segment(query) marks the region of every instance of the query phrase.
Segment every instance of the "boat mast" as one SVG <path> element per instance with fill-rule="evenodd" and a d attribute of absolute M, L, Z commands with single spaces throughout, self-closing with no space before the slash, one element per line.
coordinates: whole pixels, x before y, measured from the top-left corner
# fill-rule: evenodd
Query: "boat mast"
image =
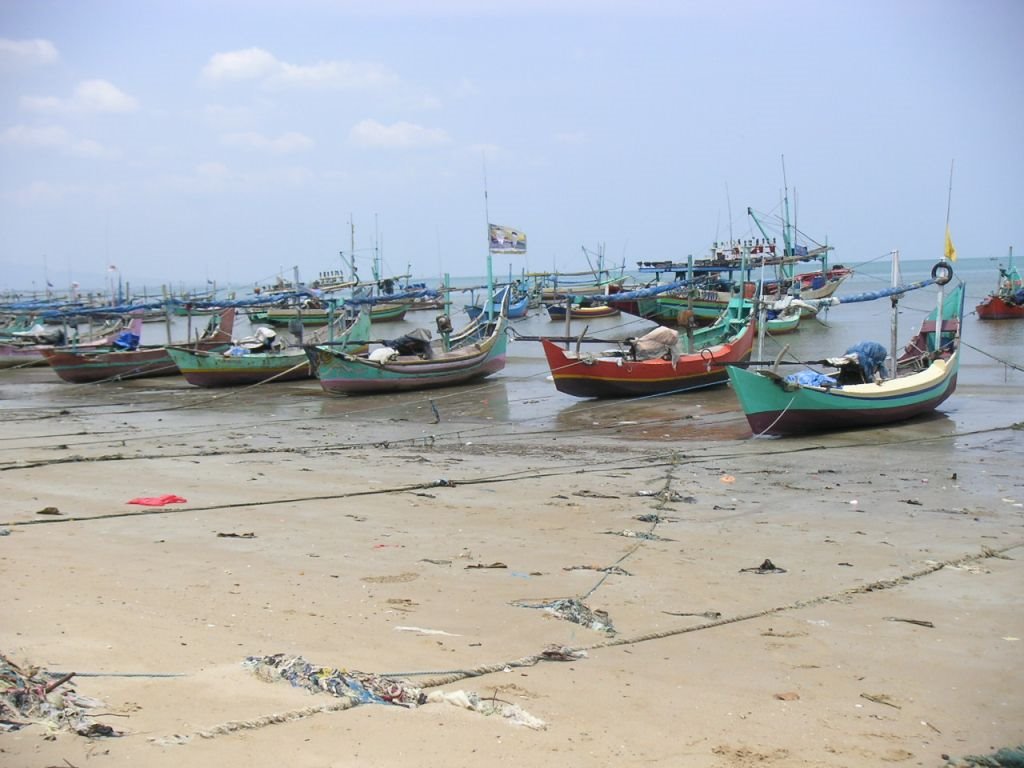
<path fill-rule="evenodd" d="M 484 157 L 483 173 L 484 177 L 484 193 L 486 228 L 487 248 L 486 264 L 487 272 L 487 286 L 486 309 L 488 322 L 492 322 L 494 313 L 493 308 L 494 299 L 493 294 L 493 277 L 491 243 L 491 229 L 489 213 L 489 202 L 487 185 L 486 158 Z"/>
<path fill-rule="evenodd" d="M 950 175 L 947 202 L 945 241 L 942 258 L 940 263 L 945 265 L 948 259 L 955 259 L 955 253 L 952 249 L 949 226 L 950 216 L 954 161 L 951 160 Z M 937 356 L 941 348 L 941 344 L 943 321 L 943 313 L 944 295 L 943 284 L 938 284 L 936 316 L 934 336 L 934 350 Z"/>
<path fill-rule="evenodd" d="M 891 336 L 890 341 L 891 357 L 890 378 L 895 378 L 897 374 L 898 358 L 897 350 L 898 340 L 898 306 L 899 294 L 894 294 L 891 298 L 891 305 L 892 309 L 891 320 Z M 899 251 L 894 249 L 891 253 L 891 284 L 894 288 L 900 284 L 901 279 L 899 263 Z"/>

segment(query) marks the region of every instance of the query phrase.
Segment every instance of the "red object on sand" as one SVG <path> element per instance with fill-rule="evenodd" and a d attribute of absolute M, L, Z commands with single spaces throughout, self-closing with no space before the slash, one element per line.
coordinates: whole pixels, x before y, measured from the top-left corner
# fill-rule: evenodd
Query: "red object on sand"
<path fill-rule="evenodd" d="M 179 496 L 171 494 L 167 494 L 159 497 L 147 497 L 135 498 L 126 503 L 147 506 L 162 506 L 173 503 L 187 503 L 187 500 Z"/>

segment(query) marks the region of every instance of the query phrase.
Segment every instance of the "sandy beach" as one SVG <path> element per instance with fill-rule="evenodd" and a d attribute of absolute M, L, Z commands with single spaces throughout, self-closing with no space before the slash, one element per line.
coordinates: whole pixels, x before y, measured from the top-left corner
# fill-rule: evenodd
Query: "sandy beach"
<path fill-rule="evenodd" d="M 704 400 L 703 413 L 689 397 L 601 410 L 574 408 L 534 421 L 506 419 L 511 389 L 494 381 L 441 394 L 327 399 L 312 381 L 226 395 L 187 388 L 176 379 L 56 388 L 47 369 L 4 374 L 0 559 L 8 590 L 0 648 L 14 663 L 77 676 L 58 687 L 103 703 L 83 712 L 123 735 L 93 739 L 39 721 L 0 736 L 0 766 L 375 766 L 430 765 L 779 767 L 891 765 L 941 766 L 947 756 L 982 754 L 1024 742 L 1024 565 L 1024 434 L 1011 416 L 972 430 L 943 415 L 885 429 L 799 439 L 750 440 L 728 391 Z M 403 680 L 424 693 L 466 691 L 491 715 L 434 699 L 415 708 L 373 703 L 347 708 L 337 696 L 254 674 L 243 661 L 277 654 L 332 668 Z M 157 508 L 127 502 L 167 494 L 186 500 Z M 590 623 L 568 620 L 565 605 Z"/>

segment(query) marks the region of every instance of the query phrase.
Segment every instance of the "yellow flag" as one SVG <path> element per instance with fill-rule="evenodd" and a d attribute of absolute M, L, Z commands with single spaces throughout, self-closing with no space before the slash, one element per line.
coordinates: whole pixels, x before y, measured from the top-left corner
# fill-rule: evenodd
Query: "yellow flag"
<path fill-rule="evenodd" d="M 947 225 L 945 240 L 945 258 L 951 261 L 956 261 L 957 253 L 952 241 L 949 229 Z"/>

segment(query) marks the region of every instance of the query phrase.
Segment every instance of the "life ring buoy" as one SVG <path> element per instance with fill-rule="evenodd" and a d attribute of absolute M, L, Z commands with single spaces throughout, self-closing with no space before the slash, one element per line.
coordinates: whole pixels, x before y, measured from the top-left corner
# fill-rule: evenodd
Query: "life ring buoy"
<path fill-rule="evenodd" d="M 950 282 L 953 276 L 952 266 L 945 262 L 938 262 L 933 267 L 931 271 L 931 276 L 937 285 L 943 286 Z"/>

